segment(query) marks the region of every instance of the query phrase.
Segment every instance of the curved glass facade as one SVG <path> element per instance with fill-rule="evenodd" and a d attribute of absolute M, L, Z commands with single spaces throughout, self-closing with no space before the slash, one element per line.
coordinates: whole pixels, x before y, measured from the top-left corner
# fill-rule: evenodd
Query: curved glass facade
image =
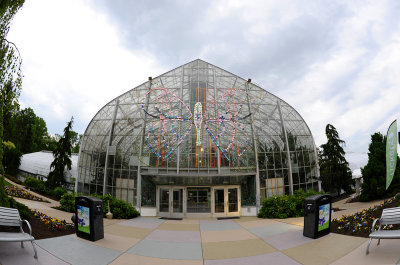
<path fill-rule="evenodd" d="M 227 189 L 225 201 L 229 202 L 231 197 L 236 199 L 240 206 L 259 206 L 261 201 L 266 197 L 277 194 L 289 194 L 298 189 L 318 189 L 318 181 L 319 175 L 314 141 L 311 132 L 302 117 L 287 103 L 256 85 L 215 66 L 201 60 L 195 60 L 153 79 L 129 91 L 106 104 L 95 116 L 88 126 L 82 139 L 78 170 L 77 191 L 86 194 L 98 194 L 109 193 L 138 207 L 156 207 L 159 214 L 164 206 L 175 207 L 175 201 L 183 201 L 180 206 L 185 213 L 192 211 L 219 212 L 222 204 L 217 207 L 218 200 L 223 201 L 223 187 L 237 187 L 237 190 Z M 174 206 L 165 204 L 163 196 L 174 202 Z M 166 189 L 173 186 L 186 188 Z M 229 204 L 228 208 L 236 209 L 234 205 Z M 200 209 L 201 202 L 205 206 Z"/>

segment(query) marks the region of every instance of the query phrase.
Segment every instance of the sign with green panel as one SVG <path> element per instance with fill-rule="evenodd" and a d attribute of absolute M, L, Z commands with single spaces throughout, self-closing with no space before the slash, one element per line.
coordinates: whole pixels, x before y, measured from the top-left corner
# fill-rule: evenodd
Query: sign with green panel
<path fill-rule="evenodd" d="M 397 120 L 393 121 L 389 128 L 387 133 L 386 150 L 386 188 L 387 190 L 392 181 L 395 169 L 396 169 L 397 155 Z"/>

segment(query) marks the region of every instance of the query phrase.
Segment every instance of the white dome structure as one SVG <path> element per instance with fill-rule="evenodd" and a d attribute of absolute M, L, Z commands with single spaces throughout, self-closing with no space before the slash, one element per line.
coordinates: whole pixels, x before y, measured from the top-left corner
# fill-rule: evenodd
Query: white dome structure
<path fill-rule="evenodd" d="M 306 123 L 296 110 L 284 101 L 251 82 L 199 59 L 154 78 L 110 101 L 93 118 L 82 137 L 76 190 L 85 194 L 104 194 L 109 193 L 134 205 L 145 215 L 174 216 L 210 216 L 255 215 L 263 199 L 277 194 L 292 194 L 295 189 L 319 190 L 319 173 L 314 139 Z"/>

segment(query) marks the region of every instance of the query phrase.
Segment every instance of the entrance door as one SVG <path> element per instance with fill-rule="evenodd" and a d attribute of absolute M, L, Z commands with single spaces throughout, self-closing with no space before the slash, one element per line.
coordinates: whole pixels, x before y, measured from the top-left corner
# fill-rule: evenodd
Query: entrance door
<path fill-rule="evenodd" d="M 183 197 L 184 189 L 181 187 L 159 187 L 158 196 L 158 203 L 159 215 L 165 217 L 183 217 L 183 203 L 184 199 Z"/>
<path fill-rule="evenodd" d="M 218 217 L 227 216 L 240 216 L 240 190 L 239 186 L 227 186 L 225 187 L 213 187 L 213 210 L 214 216 Z"/>

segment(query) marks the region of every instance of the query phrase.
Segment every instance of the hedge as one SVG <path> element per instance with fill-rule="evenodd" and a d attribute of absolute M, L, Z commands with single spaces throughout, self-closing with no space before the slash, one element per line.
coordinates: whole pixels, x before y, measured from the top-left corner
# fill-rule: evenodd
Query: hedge
<path fill-rule="evenodd" d="M 308 191 L 307 193 L 300 189 L 295 191 L 293 195 L 274 196 L 264 200 L 262 204 L 262 207 L 259 212 L 258 217 L 263 218 L 277 218 L 282 219 L 292 217 L 299 217 L 304 216 L 304 204 L 305 198 L 320 193 L 313 190 Z"/>
<path fill-rule="evenodd" d="M 132 205 L 122 200 L 119 200 L 109 194 L 102 196 L 95 194 L 89 195 L 95 197 L 102 199 L 103 203 L 103 217 L 106 217 L 106 213 L 108 212 L 108 201 L 110 205 L 110 210 L 113 214 L 113 219 L 128 219 L 138 217 L 140 214 Z M 69 212 L 74 212 L 75 208 L 75 197 L 82 194 L 76 194 L 68 193 L 63 195 L 62 196 L 60 202 L 62 210 Z"/>

